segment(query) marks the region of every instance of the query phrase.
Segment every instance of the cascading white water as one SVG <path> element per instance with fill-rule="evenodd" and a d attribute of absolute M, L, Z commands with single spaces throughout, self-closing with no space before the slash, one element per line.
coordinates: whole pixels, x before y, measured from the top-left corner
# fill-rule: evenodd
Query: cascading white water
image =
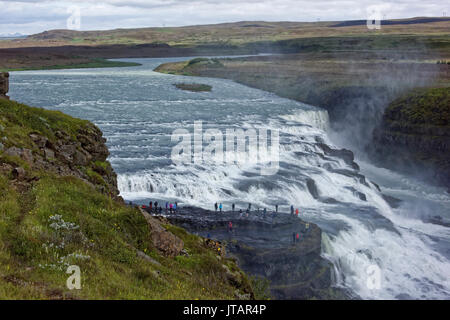
<path fill-rule="evenodd" d="M 154 199 L 160 202 L 171 201 L 212 209 L 214 202 L 222 202 L 226 209 L 233 203 L 244 209 L 250 201 L 256 207 L 272 209 L 278 203 L 280 211 L 288 212 L 291 204 L 299 208 L 301 218 L 318 224 L 323 230 L 323 255 L 335 264 L 337 284 L 350 288 L 359 296 L 367 299 L 426 298 L 450 298 L 450 256 L 449 252 L 450 234 L 446 227 L 423 222 L 419 214 L 410 215 L 419 200 L 438 206 L 442 212 L 449 211 L 450 198 L 445 193 L 412 183 L 407 179 L 362 163 L 362 174 L 366 173 L 387 192 L 406 201 L 397 209 L 391 208 L 374 185 L 358 176 L 358 172 L 341 158 L 325 155 L 320 143 L 336 148 L 327 136 L 328 116 L 326 111 L 237 84 L 227 80 L 163 75 L 150 71 L 161 63 L 180 60 L 185 58 L 169 59 L 140 59 L 144 66 L 121 69 L 45 71 L 14 73 L 11 78 L 11 97 L 29 104 L 55 109 L 95 122 L 104 132 L 111 154 L 110 160 L 118 175 L 118 185 L 124 199 L 143 203 Z M 227 164 L 211 161 L 176 165 L 170 160 L 171 151 L 175 144 L 171 142 L 171 135 L 177 128 L 193 132 L 194 121 L 203 121 L 204 130 L 215 129 L 223 133 L 230 128 L 280 130 L 279 170 L 272 176 L 261 175 L 259 169 L 273 158 L 264 158 L 261 164 L 254 161 Z M 173 83 L 187 81 L 205 83 L 214 87 L 211 93 L 193 93 L 175 89 Z M 374 288 L 368 285 L 370 266 L 377 266 L 380 271 L 380 288 Z M 237 153 L 237 159 L 245 160 L 247 153 Z"/>

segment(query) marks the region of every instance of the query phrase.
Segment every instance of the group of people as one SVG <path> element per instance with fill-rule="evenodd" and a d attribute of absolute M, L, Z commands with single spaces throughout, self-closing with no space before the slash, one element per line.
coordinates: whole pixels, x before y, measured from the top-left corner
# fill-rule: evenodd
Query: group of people
<path fill-rule="evenodd" d="M 293 242 L 294 244 L 298 242 L 300 242 L 300 233 L 296 232 L 293 232 L 292 236 L 293 240 Z M 305 236 L 308 233 L 309 229 L 309 223 L 306 223 L 305 226 Z"/>
<path fill-rule="evenodd" d="M 154 202 L 150 201 L 148 206 L 144 205 L 143 204 L 142 208 L 147 210 L 149 213 L 153 213 L 152 212 L 161 214 L 163 209 L 162 205 L 158 206 L 159 205 L 157 201 Z M 166 213 L 170 212 L 171 213 L 175 213 L 178 207 L 178 203 L 176 202 L 172 203 L 166 202 L 165 205 L 165 211 Z"/>
<path fill-rule="evenodd" d="M 217 201 L 214 205 L 215 211 L 216 213 L 217 211 L 222 212 L 223 210 L 223 204 L 221 203 L 217 203 Z M 291 205 L 290 210 L 292 215 L 296 214 L 294 215 L 298 216 L 299 214 L 299 210 L 297 207 L 295 210 L 293 205 Z M 250 213 L 252 205 L 250 202 L 246 211 L 247 217 L 249 213 Z M 233 202 L 231 206 L 231 211 L 234 212 L 235 212 L 235 205 Z M 272 212 L 274 213 L 278 213 L 278 204 L 275 204 L 275 211 Z M 267 209 L 265 208 L 263 208 L 263 211 L 264 217 L 267 213 Z M 244 210 L 240 209 L 239 208 L 239 212 L 241 215 L 242 217 L 243 211 Z M 258 206 L 257 210 L 258 214 L 260 212 L 260 208 Z"/>

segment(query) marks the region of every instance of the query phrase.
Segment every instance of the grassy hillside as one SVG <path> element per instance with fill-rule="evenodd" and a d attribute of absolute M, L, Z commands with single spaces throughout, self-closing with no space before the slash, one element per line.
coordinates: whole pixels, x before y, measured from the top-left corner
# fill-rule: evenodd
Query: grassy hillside
<path fill-rule="evenodd" d="M 354 21 L 295 22 L 280 22 L 246 21 L 231 23 L 177 27 L 122 29 L 96 31 L 52 30 L 30 36 L 26 39 L 0 43 L 0 47 L 22 46 L 42 44 L 54 45 L 95 45 L 164 43 L 174 46 L 195 46 L 201 44 L 219 43 L 233 45 L 240 45 L 244 43 L 264 41 L 274 41 L 303 38 L 322 37 L 357 36 L 374 34 L 383 35 L 395 34 L 412 35 L 434 35 L 447 33 L 450 25 L 450 18 L 419 18 L 388 20 L 382 21 L 382 29 L 375 32 L 366 28 L 366 20 Z"/>
<path fill-rule="evenodd" d="M 15 70 L 88 66 L 97 67 L 112 65 L 102 59 L 111 58 L 235 55 L 265 53 L 342 52 L 358 52 L 390 50 L 399 53 L 405 52 L 419 55 L 429 51 L 429 59 L 449 59 L 448 53 L 450 46 L 449 36 L 450 18 L 413 18 L 409 19 L 383 21 L 381 30 L 369 30 L 364 20 L 356 21 L 324 22 L 243 22 L 170 28 L 117 29 L 113 30 L 94 31 L 51 30 L 22 39 L 0 41 L 0 70 Z"/>
<path fill-rule="evenodd" d="M 218 249 L 209 245 L 202 239 L 163 221 L 155 223 L 183 241 L 185 250 L 175 257 L 166 256 L 160 249 L 153 239 L 157 229 L 149 224 L 137 208 L 127 206 L 113 193 L 115 186 L 109 163 L 104 159 L 107 154 L 101 147 L 104 143 L 99 130 L 89 122 L 70 117 L 59 112 L 33 108 L 0 98 L 0 299 L 222 299 L 251 298 L 253 294 L 249 279 L 238 268 L 234 261 L 224 258 Z M 66 270 L 69 265 L 78 265 L 81 270 L 81 290 L 68 290 L 66 286 Z M 91 153 L 84 160 L 78 155 L 87 150 Z M 76 146 L 71 152 L 69 145 Z"/>

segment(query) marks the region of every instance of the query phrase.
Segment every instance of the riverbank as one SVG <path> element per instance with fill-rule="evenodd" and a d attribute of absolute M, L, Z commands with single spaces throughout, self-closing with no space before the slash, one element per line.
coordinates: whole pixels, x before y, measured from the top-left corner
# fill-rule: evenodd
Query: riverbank
<path fill-rule="evenodd" d="M 89 59 L 73 60 L 68 59 L 61 62 L 66 64 L 37 65 L 31 64 L 27 66 L 23 66 L 18 68 L 3 68 L 2 71 L 5 72 L 19 71 L 40 70 L 47 70 L 70 69 L 98 68 L 131 67 L 141 65 L 138 63 L 127 62 L 117 61 L 113 61 L 105 59 Z"/>
<path fill-rule="evenodd" d="M 445 55 L 436 58 L 447 59 L 446 52 L 448 45 L 448 29 L 450 18 L 413 18 L 411 19 L 387 20 L 381 29 L 376 31 L 368 30 L 364 21 L 318 22 L 243 22 L 172 28 L 149 28 L 94 31 L 52 30 L 15 40 L 0 40 L 0 71 L 24 70 L 97 63 L 97 59 L 172 57 L 236 55 L 254 55 L 260 53 L 285 54 L 312 52 L 369 52 L 386 50 L 412 52 L 426 48 Z"/>

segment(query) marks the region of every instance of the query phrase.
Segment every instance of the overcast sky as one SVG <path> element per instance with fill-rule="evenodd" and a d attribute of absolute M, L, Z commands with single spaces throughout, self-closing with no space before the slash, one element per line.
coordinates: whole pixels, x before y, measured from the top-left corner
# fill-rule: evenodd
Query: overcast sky
<path fill-rule="evenodd" d="M 230 22 L 249 20 L 282 21 L 318 21 L 361 19 L 366 19 L 373 6 L 377 6 L 386 19 L 405 18 L 417 16 L 443 16 L 444 11 L 448 17 L 450 13 L 449 0 L 399 0 L 385 1 L 363 0 L 317 0 L 313 1 L 299 0 L 146 0 L 125 1 L 121 0 L 98 0 L 94 1 L 78 0 L 11 0 L 0 1 L 0 34 L 20 33 L 25 34 L 31 34 L 53 29 L 67 29 L 69 16 L 76 17 L 76 11 L 80 12 L 81 30 L 96 30 L 122 28 L 176 26 Z M 69 20 L 69 27 L 78 28 L 77 18 Z"/>

